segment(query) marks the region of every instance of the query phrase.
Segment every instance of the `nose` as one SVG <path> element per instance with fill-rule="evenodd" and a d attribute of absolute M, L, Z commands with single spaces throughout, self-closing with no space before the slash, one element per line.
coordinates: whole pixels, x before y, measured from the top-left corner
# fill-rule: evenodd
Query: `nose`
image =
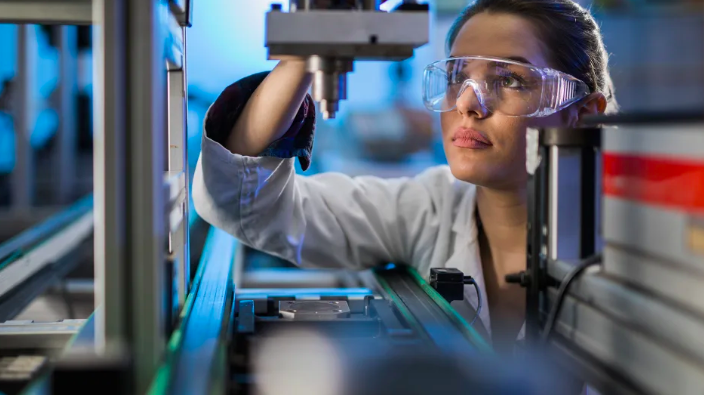
<path fill-rule="evenodd" d="M 480 84 L 473 80 L 466 80 L 459 91 L 456 101 L 456 110 L 462 115 L 471 116 L 473 112 L 475 117 L 482 118 L 487 116 L 489 112 L 485 104 L 486 100 L 485 94 L 481 88 Z"/>

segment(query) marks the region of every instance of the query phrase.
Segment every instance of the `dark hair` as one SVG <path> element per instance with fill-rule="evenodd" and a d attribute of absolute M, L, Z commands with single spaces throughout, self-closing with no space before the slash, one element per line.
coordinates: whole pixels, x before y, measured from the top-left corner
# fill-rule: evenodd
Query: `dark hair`
<path fill-rule="evenodd" d="M 460 30 L 471 17 L 483 12 L 512 14 L 526 18 L 534 24 L 541 39 L 551 51 L 548 55 L 554 68 L 578 78 L 586 83 L 592 92 L 602 92 L 607 100 L 607 113 L 617 112 L 618 107 L 614 95 L 614 91 L 608 68 L 608 54 L 605 48 L 599 26 L 589 12 L 572 0 L 476 0 L 464 9 L 451 26 L 447 38 L 447 48 L 448 54 Z"/>

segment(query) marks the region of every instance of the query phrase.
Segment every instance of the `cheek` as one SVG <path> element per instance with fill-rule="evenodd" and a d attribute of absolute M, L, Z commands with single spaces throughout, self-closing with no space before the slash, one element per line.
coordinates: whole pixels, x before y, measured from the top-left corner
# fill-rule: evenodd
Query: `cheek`
<path fill-rule="evenodd" d="M 461 122 L 461 115 L 454 111 L 440 113 L 441 127 L 443 137 L 448 137 L 448 136 L 454 128 L 458 127 Z"/>
<path fill-rule="evenodd" d="M 509 158 L 514 158 L 522 153 L 524 156 L 525 152 L 525 132 L 528 124 L 524 118 L 512 118 L 506 117 L 501 119 L 496 132 L 498 144 L 500 150 L 503 156 L 507 156 Z"/>

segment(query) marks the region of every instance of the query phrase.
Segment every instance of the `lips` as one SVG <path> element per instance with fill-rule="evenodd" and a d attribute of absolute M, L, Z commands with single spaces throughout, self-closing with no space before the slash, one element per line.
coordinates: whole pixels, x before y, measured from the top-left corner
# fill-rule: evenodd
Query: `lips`
<path fill-rule="evenodd" d="M 458 128 L 452 138 L 453 145 L 463 148 L 478 149 L 485 149 L 490 147 L 493 145 L 486 136 L 479 132 L 473 129 L 469 128 Z"/>

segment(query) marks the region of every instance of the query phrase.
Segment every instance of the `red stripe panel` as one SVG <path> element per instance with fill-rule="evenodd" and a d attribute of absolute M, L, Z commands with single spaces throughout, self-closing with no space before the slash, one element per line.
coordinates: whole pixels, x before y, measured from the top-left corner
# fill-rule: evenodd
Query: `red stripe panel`
<path fill-rule="evenodd" d="M 664 206 L 690 212 L 704 212 L 704 160 L 693 160 L 604 152 L 603 157 L 603 190 L 605 195 L 631 200 L 653 205 Z"/>

